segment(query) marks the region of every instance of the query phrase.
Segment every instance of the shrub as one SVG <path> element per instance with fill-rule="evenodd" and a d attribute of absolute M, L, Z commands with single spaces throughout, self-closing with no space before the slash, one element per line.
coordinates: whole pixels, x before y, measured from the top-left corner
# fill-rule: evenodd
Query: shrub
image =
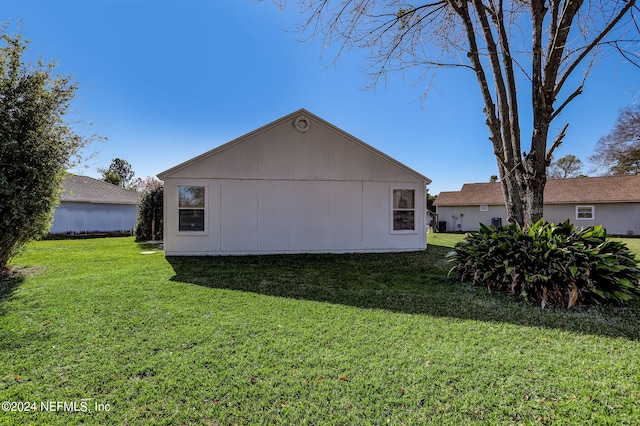
<path fill-rule="evenodd" d="M 135 229 L 136 241 L 163 240 L 163 195 L 164 189 L 162 185 L 144 192 L 138 211 L 138 218 Z"/>
<path fill-rule="evenodd" d="M 456 264 L 451 270 L 458 273 L 461 281 L 470 281 L 475 285 L 485 285 L 490 290 L 506 291 L 539 303 L 543 306 L 553 304 L 563 304 L 570 307 L 576 304 L 586 304 L 616 301 L 623 302 L 640 293 L 640 270 L 633 254 L 624 243 L 607 239 L 607 235 L 602 226 L 592 226 L 578 230 L 567 221 L 557 225 L 542 220 L 525 229 L 515 224 L 498 228 L 481 225 L 481 230 L 471 233 L 462 241 L 457 244 L 449 255 L 450 261 Z"/>
<path fill-rule="evenodd" d="M 6 26 L 0 26 L 0 272 L 6 269 L 10 259 L 29 241 L 41 238 L 49 231 L 55 207 L 62 189 L 61 183 L 66 169 L 78 159 L 80 151 L 98 136 L 91 136 L 86 138 L 76 133 L 69 122 L 67 113 L 77 90 L 77 85 L 68 77 L 61 76 L 56 73 L 54 63 L 46 64 L 41 61 L 35 62 L 28 61 L 28 43 L 21 35 L 11 36 L 6 34 Z"/>

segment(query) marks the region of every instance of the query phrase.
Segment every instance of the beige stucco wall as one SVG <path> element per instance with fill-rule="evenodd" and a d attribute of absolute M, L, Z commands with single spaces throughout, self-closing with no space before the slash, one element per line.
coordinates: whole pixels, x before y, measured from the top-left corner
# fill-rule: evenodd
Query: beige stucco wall
<path fill-rule="evenodd" d="M 576 204 L 552 204 L 544 206 L 544 216 L 547 221 L 554 223 L 559 223 L 569 219 L 577 228 L 596 225 L 603 225 L 609 234 L 618 235 L 640 235 L 640 205 L 636 203 L 622 203 L 602 204 L 584 203 L 585 206 L 594 206 L 594 220 L 576 219 Z M 479 230 L 479 222 L 489 226 L 493 217 L 501 217 L 503 225 L 507 224 L 506 217 L 506 210 L 504 206 L 488 206 L 488 211 L 480 212 L 480 206 L 437 206 L 438 221 L 447 221 L 447 232 L 461 231 L 465 232 Z"/>
<path fill-rule="evenodd" d="M 425 199 L 423 185 L 413 182 L 400 183 L 349 181 L 211 180 L 187 180 L 165 181 L 165 195 L 167 211 L 165 215 L 165 251 L 169 254 L 247 254 L 301 252 L 362 252 L 418 250 L 426 248 L 425 221 L 424 208 L 416 207 L 416 231 L 392 232 L 391 189 L 415 189 L 417 201 Z M 179 232 L 177 218 L 177 185 L 205 186 L 206 197 L 205 232 Z"/>
<path fill-rule="evenodd" d="M 246 179 L 273 180 L 320 180 L 343 181 L 416 181 L 416 177 L 378 153 L 350 139 L 342 132 L 317 122 L 313 123 L 311 129 L 305 133 L 297 132 L 288 121 L 265 129 L 233 142 L 221 151 L 186 165 L 170 174 L 169 178 Z"/>
<path fill-rule="evenodd" d="M 479 222 L 489 226 L 492 222 L 492 218 L 501 218 L 503 226 L 507 224 L 506 210 L 504 206 L 499 206 L 491 205 L 487 206 L 487 211 L 480 211 L 480 205 L 473 206 L 437 206 L 437 222 L 446 221 L 446 232 L 464 232 L 475 231 L 479 229 Z"/>
<path fill-rule="evenodd" d="M 165 183 L 165 251 L 170 255 L 293 253 L 300 252 L 372 252 L 421 250 L 426 248 L 425 214 L 426 208 L 425 178 L 336 128 L 312 116 L 311 127 L 307 132 L 298 132 L 293 125 L 293 117 L 281 120 L 160 175 Z M 178 186 L 205 186 L 205 232 L 178 232 Z M 391 198 L 393 189 L 415 189 L 415 231 L 393 232 L 391 220 L 392 216 Z"/>
<path fill-rule="evenodd" d="M 609 234 L 618 235 L 640 235 L 640 205 L 635 203 L 598 204 L 585 203 L 580 205 L 594 206 L 594 220 L 586 220 L 576 218 L 575 205 L 549 205 L 545 206 L 545 218 L 550 221 L 556 223 L 569 219 L 576 227 L 583 227 L 597 225 L 603 225 Z"/>

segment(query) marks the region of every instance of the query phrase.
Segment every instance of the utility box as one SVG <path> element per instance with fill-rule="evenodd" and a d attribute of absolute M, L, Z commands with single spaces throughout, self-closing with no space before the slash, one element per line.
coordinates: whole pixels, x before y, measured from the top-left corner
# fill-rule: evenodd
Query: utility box
<path fill-rule="evenodd" d="M 502 225 L 502 218 L 500 217 L 496 217 L 498 218 L 492 218 L 491 222 L 492 226 L 499 227 L 503 226 Z"/>

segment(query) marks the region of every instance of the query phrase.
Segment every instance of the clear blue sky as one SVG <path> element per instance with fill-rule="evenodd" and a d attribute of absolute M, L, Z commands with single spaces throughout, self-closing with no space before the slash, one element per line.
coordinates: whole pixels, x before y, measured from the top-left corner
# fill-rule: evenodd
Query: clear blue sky
<path fill-rule="evenodd" d="M 31 41 L 32 53 L 47 60 L 56 59 L 60 74 L 72 74 L 81 87 L 73 108 L 93 127 L 79 126 L 79 132 L 97 132 L 109 140 L 92 146 L 98 155 L 82 169 L 73 172 L 98 177 L 97 167 L 107 167 L 116 156 L 130 162 L 138 178 L 153 175 L 227 142 L 303 107 L 432 179 L 430 194 L 459 189 L 465 182 L 485 182 L 497 171 L 475 78 L 469 71 L 441 70 L 427 100 L 421 100 L 426 84 L 403 80 L 400 75 L 392 75 L 386 85 L 365 91 L 366 52 L 349 51 L 330 67 L 331 56 L 323 57 L 320 42 L 300 42 L 300 35 L 293 32 L 299 12 L 294 1 L 283 11 L 269 2 L 255 3 L 250 0 L 55 0 L 4 1 L 2 18 L 11 23 L 10 31 L 15 31 L 20 18 L 23 36 Z M 611 130 L 619 109 L 637 100 L 640 92 L 640 71 L 613 56 L 590 75 L 583 95 L 577 98 L 554 124 L 559 128 L 567 121 L 572 122 L 564 145 L 556 151 L 556 158 L 572 153 L 586 162 L 598 138 Z"/>

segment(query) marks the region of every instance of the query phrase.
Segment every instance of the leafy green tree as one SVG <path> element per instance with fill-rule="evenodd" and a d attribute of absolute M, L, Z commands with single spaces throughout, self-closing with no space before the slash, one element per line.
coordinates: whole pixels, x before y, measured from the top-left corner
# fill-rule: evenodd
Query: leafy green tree
<path fill-rule="evenodd" d="M 117 186 L 121 186 L 122 178 L 119 174 L 110 170 L 106 169 L 101 169 L 100 172 L 103 176 L 103 180 L 106 182 L 110 183 Z"/>
<path fill-rule="evenodd" d="M 27 62 L 24 57 L 29 42 L 20 35 L 10 36 L 5 27 L 0 30 L 0 232 L 0 272 L 6 271 L 9 260 L 28 242 L 45 234 L 49 229 L 61 189 L 61 182 L 66 169 L 71 166 L 74 159 L 79 159 L 79 151 L 98 136 L 84 138 L 75 133 L 65 120 L 71 102 L 78 87 L 70 78 L 54 74 L 55 63 L 45 64 L 41 61 Z"/>
<path fill-rule="evenodd" d="M 108 169 L 97 169 L 103 176 L 104 181 L 129 189 L 131 188 L 133 178 L 135 174 L 130 164 L 125 160 L 118 158 L 114 158 Z"/>
<path fill-rule="evenodd" d="M 437 195 L 432 195 L 428 193 L 427 194 L 426 198 L 427 206 L 427 210 L 431 211 L 433 208 L 433 204 L 435 201 L 437 197 Z"/>
<path fill-rule="evenodd" d="M 548 177 L 554 179 L 560 179 L 577 177 L 581 175 L 583 165 L 581 160 L 574 155 L 569 154 L 551 163 L 547 171 Z"/>
<path fill-rule="evenodd" d="M 161 182 L 158 180 L 156 186 L 145 191 L 138 210 L 138 218 L 135 230 L 136 241 L 159 240 L 163 240 L 163 204 L 164 188 Z"/>

